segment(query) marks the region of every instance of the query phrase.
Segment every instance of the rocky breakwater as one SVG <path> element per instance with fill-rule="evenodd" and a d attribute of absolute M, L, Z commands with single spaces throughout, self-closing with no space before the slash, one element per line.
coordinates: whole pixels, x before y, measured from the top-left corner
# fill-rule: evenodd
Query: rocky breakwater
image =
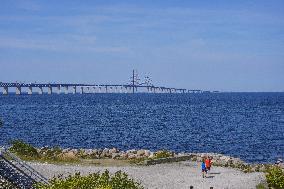
<path fill-rule="evenodd" d="M 193 161 L 201 162 L 205 158 L 209 156 L 212 160 L 213 166 L 219 166 L 236 168 L 241 170 L 245 172 L 253 172 L 264 171 L 274 165 L 270 164 L 250 164 L 243 161 L 239 158 L 232 157 L 221 154 L 215 153 L 177 153 L 169 151 L 163 150 L 155 151 L 155 152 L 145 149 L 139 149 L 141 150 L 134 149 L 123 151 L 116 148 L 92 149 L 73 149 L 69 148 L 65 149 L 45 147 L 37 149 L 37 150 L 41 157 L 48 159 L 65 160 L 69 161 L 69 160 L 92 159 L 105 159 L 124 160 L 128 160 L 131 162 L 142 165 L 148 165 L 164 163 L 168 163 L 188 160 Z"/>
<path fill-rule="evenodd" d="M 115 148 L 93 149 L 73 149 L 69 148 L 65 149 L 61 149 L 57 147 L 53 148 L 45 147 L 44 147 L 37 149 L 37 151 L 42 157 L 57 158 L 66 159 L 109 159 L 124 160 L 128 160 L 146 158 L 154 158 L 155 154 L 155 153 L 148 150 L 144 150 L 142 149 L 138 150 L 132 149 L 133 150 L 122 151 Z"/>

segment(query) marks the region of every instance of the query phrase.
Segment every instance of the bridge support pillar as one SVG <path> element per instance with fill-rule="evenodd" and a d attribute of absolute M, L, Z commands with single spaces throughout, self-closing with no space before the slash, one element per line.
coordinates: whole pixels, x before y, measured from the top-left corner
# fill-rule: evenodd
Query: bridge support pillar
<path fill-rule="evenodd" d="M 31 95 L 33 94 L 31 85 L 29 88 L 28 86 L 28 94 Z"/>
<path fill-rule="evenodd" d="M 3 87 L 3 95 L 8 95 L 8 87 Z"/>
<path fill-rule="evenodd" d="M 76 94 L 77 93 L 77 89 L 76 86 L 73 86 L 73 94 Z"/>
<path fill-rule="evenodd" d="M 108 93 L 108 88 L 109 87 L 105 86 L 105 93 Z"/>
<path fill-rule="evenodd" d="M 65 92 L 64 90 L 65 94 L 68 94 L 68 86 L 63 87 L 65 88 Z"/>
<path fill-rule="evenodd" d="M 80 87 L 80 94 L 84 94 L 84 87 Z"/>
<path fill-rule="evenodd" d="M 57 94 L 60 94 L 61 92 L 61 87 L 59 86 L 57 86 Z"/>
<path fill-rule="evenodd" d="M 39 87 L 39 91 L 38 94 L 42 95 L 43 93 L 43 88 L 41 87 Z"/>
<path fill-rule="evenodd" d="M 16 88 L 16 95 L 20 95 L 21 93 L 21 88 L 22 87 L 18 86 Z"/>
<path fill-rule="evenodd" d="M 48 94 L 51 95 L 53 93 L 52 88 L 50 85 L 48 88 Z"/>

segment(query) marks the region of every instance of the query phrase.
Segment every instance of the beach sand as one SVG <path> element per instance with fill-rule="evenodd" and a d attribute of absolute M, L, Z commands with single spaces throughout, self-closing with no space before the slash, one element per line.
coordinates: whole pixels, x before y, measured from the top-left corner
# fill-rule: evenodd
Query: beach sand
<path fill-rule="evenodd" d="M 66 176 L 70 174 L 74 174 L 76 172 L 81 172 L 81 174 L 87 174 L 108 169 L 112 173 L 121 170 L 129 174 L 133 178 L 141 183 L 145 188 L 154 189 L 186 189 L 193 185 L 195 189 L 209 189 L 211 186 L 215 189 L 255 189 L 256 185 L 265 180 L 265 177 L 263 173 L 244 173 L 235 169 L 230 168 L 218 167 L 213 166 L 211 171 L 207 174 L 207 178 L 202 178 L 200 167 L 200 163 L 187 161 L 185 162 L 167 164 L 163 164 L 148 166 L 99 166 L 65 165 L 58 165 L 39 163 L 28 163 L 32 166 L 46 177 L 51 178 L 56 175 L 62 174 Z"/>

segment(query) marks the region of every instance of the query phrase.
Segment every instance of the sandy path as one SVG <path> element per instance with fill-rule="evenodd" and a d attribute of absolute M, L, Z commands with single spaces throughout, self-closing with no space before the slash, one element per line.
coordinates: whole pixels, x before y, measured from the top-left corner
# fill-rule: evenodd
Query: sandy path
<path fill-rule="evenodd" d="M 207 174 L 208 178 L 202 178 L 199 167 L 200 165 L 195 162 L 181 162 L 183 163 L 165 164 L 149 166 L 135 166 L 113 167 L 85 166 L 63 165 L 57 165 L 33 163 L 31 165 L 45 176 L 49 178 L 59 174 L 71 174 L 77 172 L 81 172 L 82 174 L 86 174 L 99 171 L 103 171 L 107 168 L 110 172 L 114 172 L 120 170 L 127 172 L 132 177 L 141 182 L 145 188 L 154 189 L 188 189 L 191 185 L 198 189 L 209 189 L 211 186 L 215 189 L 254 189 L 257 184 L 264 180 L 264 173 L 244 173 L 234 169 L 218 167 L 213 167 L 210 174 Z"/>

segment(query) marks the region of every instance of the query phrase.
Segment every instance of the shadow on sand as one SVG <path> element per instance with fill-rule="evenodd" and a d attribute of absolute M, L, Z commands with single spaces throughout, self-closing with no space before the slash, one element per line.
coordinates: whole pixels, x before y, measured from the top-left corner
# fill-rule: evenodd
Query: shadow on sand
<path fill-rule="evenodd" d="M 214 178 L 216 176 L 206 176 L 206 178 Z"/>
<path fill-rule="evenodd" d="M 211 172 L 207 174 L 211 175 L 213 175 L 222 174 L 220 172 Z"/>

